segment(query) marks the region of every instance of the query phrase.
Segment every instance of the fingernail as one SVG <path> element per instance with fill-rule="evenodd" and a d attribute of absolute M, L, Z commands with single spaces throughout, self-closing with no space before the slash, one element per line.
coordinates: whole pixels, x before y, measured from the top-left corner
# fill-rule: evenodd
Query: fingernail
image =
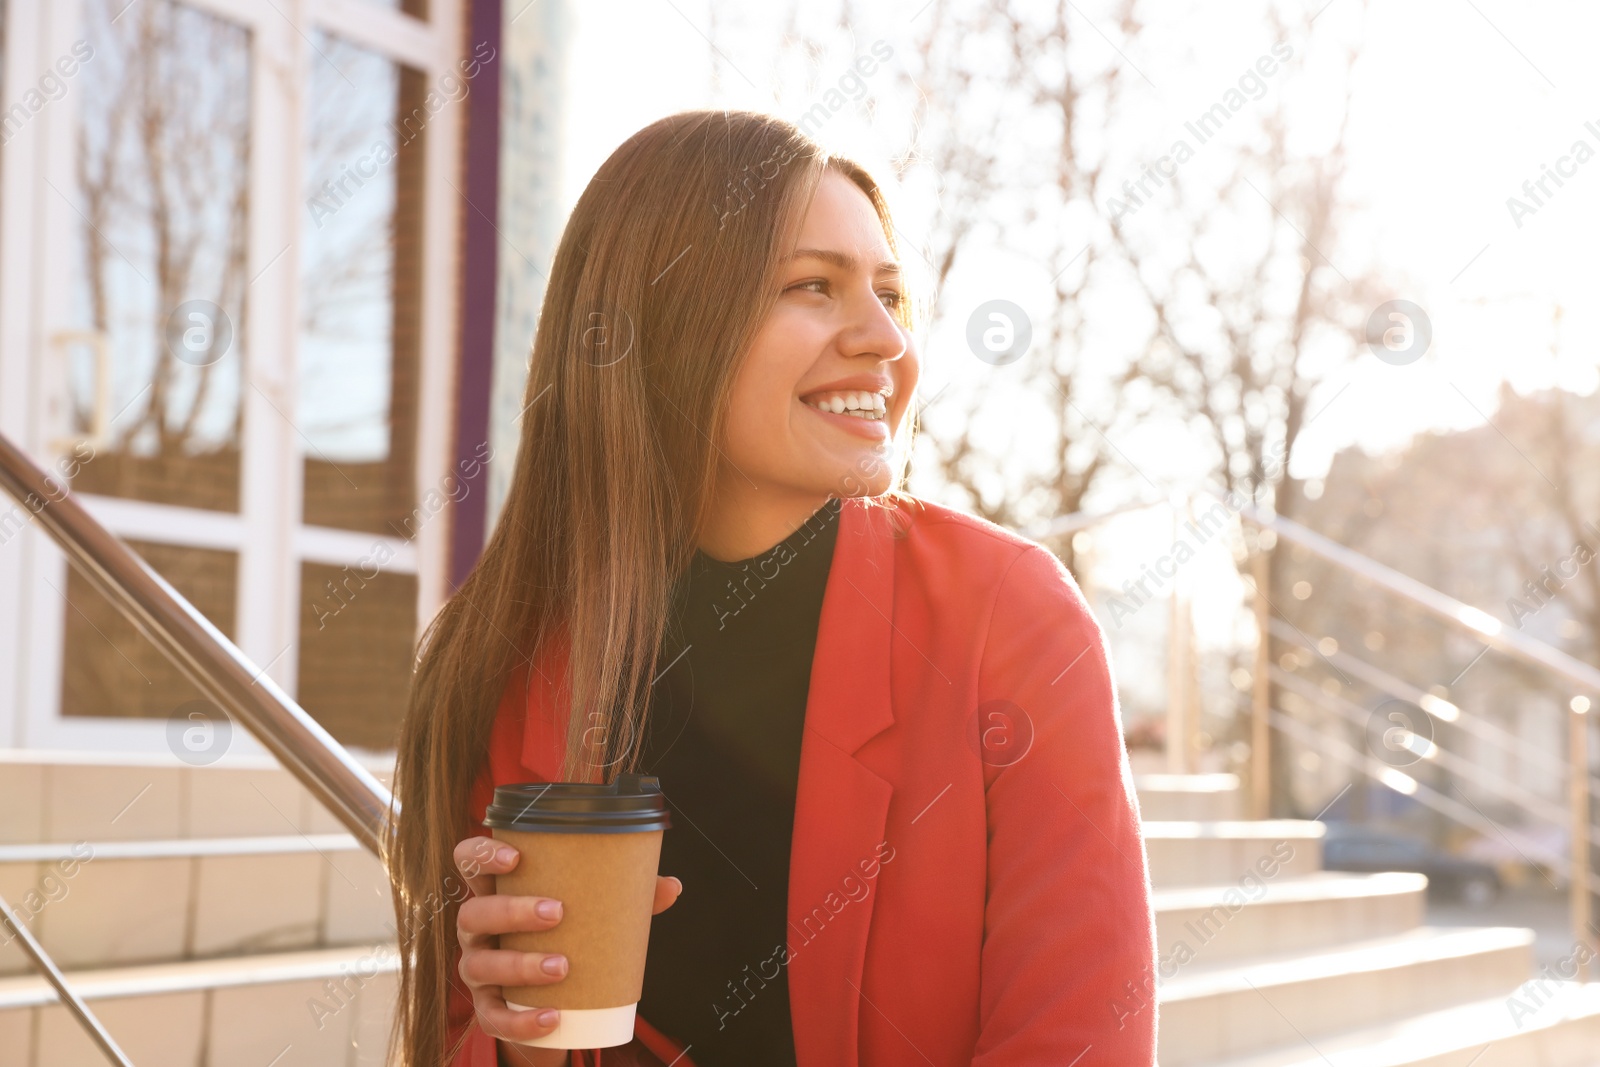
<path fill-rule="evenodd" d="M 537 914 L 542 918 L 548 920 L 555 920 L 560 918 L 562 909 L 559 901 L 546 899 L 538 902 L 536 909 Z"/>
<path fill-rule="evenodd" d="M 557 1022 L 558 1014 L 555 1010 L 547 1010 L 538 1013 L 537 1020 L 541 1026 L 553 1026 Z"/>
<path fill-rule="evenodd" d="M 558 956 L 549 956 L 544 959 L 541 964 L 541 968 L 545 973 L 553 975 L 563 975 L 566 970 L 566 961 L 564 957 Z"/>
<path fill-rule="evenodd" d="M 508 847 L 499 847 L 496 852 L 495 857 L 499 862 L 506 863 L 510 862 L 518 857 L 518 853 L 514 848 Z"/>
<path fill-rule="evenodd" d="M 678 890 L 681 894 L 683 888 L 683 884 L 680 879 L 673 875 L 673 881 L 677 884 Z"/>

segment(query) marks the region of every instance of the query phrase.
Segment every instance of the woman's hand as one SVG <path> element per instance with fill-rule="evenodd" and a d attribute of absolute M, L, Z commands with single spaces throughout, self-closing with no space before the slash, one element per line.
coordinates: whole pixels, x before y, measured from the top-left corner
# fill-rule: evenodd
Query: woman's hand
<path fill-rule="evenodd" d="M 498 949 L 499 934 L 550 929 L 561 920 L 561 902 L 541 897 L 496 894 L 494 876 L 512 871 L 520 860 L 520 852 L 489 837 L 475 835 L 457 843 L 453 858 L 473 895 L 460 905 L 457 924 L 458 942 L 462 951 L 458 972 L 470 990 L 479 1026 L 487 1033 L 505 1042 L 519 1042 L 543 1036 L 554 1030 L 558 1020 L 557 1010 L 527 1011 L 508 1008 L 502 993 L 503 986 L 542 985 L 557 982 L 567 975 L 568 962 L 563 955 Z M 502 1061 L 538 1067 L 566 1067 L 569 1051 L 515 1045 L 500 1045 Z M 652 914 L 658 914 L 673 904 L 683 889 L 678 878 L 658 876 Z"/>

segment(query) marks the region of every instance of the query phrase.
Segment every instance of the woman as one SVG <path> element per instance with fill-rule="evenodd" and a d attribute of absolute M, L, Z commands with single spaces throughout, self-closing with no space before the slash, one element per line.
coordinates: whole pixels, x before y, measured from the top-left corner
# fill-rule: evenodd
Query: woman
<path fill-rule="evenodd" d="M 478 567 L 428 629 L 399 746 L 396 791 L 405 802 L 392 855 L 403 962 L 397 1057 L 406 1065 L 799 1063 L 799 1067 L 1150 1065 L 1154 1062 L 1153 927 L 1145 860 L 1104 639 L 1073 580 L 1049 551 L 1001 528 L 899 491 L 918 375 L 910 309 L 885 199 L 862 167 L 826 153 L 786 121 L 750 112 L 698 111 L 669 116 L 636 133 L 603 164 L 576 206 L 556 254 L 534 346 L 512 490 Z M 551 1032 L 541 1013 L 507 1008 L 500 986 L 560 981 L 575 962 L 495 949 L 498 933 L 554 926 L 533 899 L 494 898 L 492 875 L 509 870 L 480 826 L 493 786 L 513 781 L 606 780 L 623 769 L 658 775 L 671 806 L 635 1041 L 600 1053 L 536 1049 L 516 1042 Z"/>

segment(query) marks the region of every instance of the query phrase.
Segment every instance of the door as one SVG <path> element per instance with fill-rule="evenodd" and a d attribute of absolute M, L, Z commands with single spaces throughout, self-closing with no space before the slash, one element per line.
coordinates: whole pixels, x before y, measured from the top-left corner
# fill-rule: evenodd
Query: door
<path fill-rule="evenodd" d="M 456 3 L 280 0 L 76 0 L 9 4 L 5 88 L 28 111 L 0 148 L 0 425 L 344 743 L 379 754 L 393 747 L 417 633 L 443 596 L 444 516 L 425 504 L 446 470 L 453 359 L 450 326 L 456 199 L 448 183 L 468 76 L 458 55 Z M 75 572 L 36 527 L 9 530 L 0 517 L 0 745 L 176 753 L 194 763 L 264 750 L 240 728 L 233 728 Z"/>

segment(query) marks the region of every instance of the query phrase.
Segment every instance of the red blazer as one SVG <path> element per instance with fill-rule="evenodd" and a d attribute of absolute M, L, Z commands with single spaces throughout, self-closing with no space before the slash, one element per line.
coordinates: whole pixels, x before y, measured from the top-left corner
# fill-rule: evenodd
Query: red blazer
<path fill-rule="evenodd" d="M 919 500 L 895 509 L 849 497 L 844 503 L 821 612 L 804 726 L 788 888 L 790 1001 L 799 1067 L 1147 1067 L 1155 1063 L 1154 926 L 1145 853 L 1104 637 L 1071 575 L 1047 549 L 979 518 Z M 481 819 L 495 784 L 556 779 L 564 731 L 561 650 L 551 648 L 526 691 L 514 680 L 499 710 L 486 767 L 473 792 L 472 813 Z M 453 1067 L 495 1067 L 495 1041 L 476 1027 L 464 986 L 452 998 L 452 1039 L 470 1024 L 467 1044 Z M 669 1063 L 682 1050 L 641 1019 L 635 1040 Z M 626 1056 L 619 1050 L 600 1057 L 605 1067 Z M 692 1048 L 674 1067 L 690 1067 Z"/>

